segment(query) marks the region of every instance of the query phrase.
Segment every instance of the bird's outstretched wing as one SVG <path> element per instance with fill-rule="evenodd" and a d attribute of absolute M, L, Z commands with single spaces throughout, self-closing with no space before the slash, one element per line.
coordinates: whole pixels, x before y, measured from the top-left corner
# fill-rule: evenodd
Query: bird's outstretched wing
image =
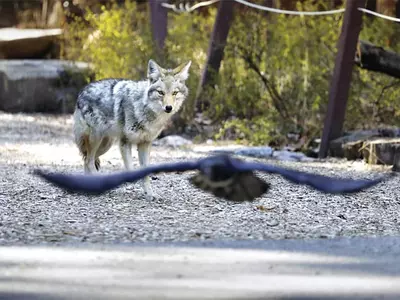
<path fill-rule="evenodd" d="M 149 175 L 162 172 L 188 171 L 198 169 L 199 163 L 198 161 L 190 162 L 182 162 L 154 165 L 132 171 L 119 172 L 114 174 L 96 175 L 74 174 L 68 174 L 52 172 L 48 172 L 38 169 L 34 170 L 33 173 L 43 178 L 53 184 L 70 192 L 90 194 L 100 194 L 118 187 L 124 183 L 135 182 Z"/>
<path fill-rule="evenodd" d="M 369 180 L 365 179 L 336 178 L 327 176 L 298 171 L 256 162 L 247 162 L 239 160 L 232 160 L 232 163 L 237 170 L 242 172 L 251 171 L 258 171 L 278 174 L 290 181 L 297 184 L 303 184 L 308 185 L 319 191 L 327 193 L 355 193 L 373 186 L 393 175 L 385 176 L 381 176 L 377 178 Z"/>
<path fill-rule="evenodd" d="M 337 178 L 293 170 L 271 165 L 255 162 L 248 162 L 233 158 L 228 155 L 219 155 L 205 158 L 195 161 L 171 163 L 155 165 L 133 171 L 128 171 L 104 175 L 94 175 L 51 173 L 40 170 L 34 170 L 35 174 L 40 176 L 55 185 L 71 192 L 91 194 L 100 194 L 115 188 L 125 183 L 137 181 L 153 173 L 198 170 L 198 173 L 189 179 L 193 185 L 218 197 L 233 201 L 251 201 L 260 196 L 268 190 L 270 185 L 255 175 L 254 171 L 279 174 L 293 183 L 308 185 L 322 192 L 329 193 L 352 193 L 361 191 L 378 184 L 390 176 L 383 176 L 370 180 Z"/>

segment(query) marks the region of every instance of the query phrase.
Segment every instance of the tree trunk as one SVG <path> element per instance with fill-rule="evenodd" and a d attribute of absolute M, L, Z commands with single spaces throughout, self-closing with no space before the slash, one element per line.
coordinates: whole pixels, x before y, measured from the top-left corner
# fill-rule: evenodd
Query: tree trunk
<path fill-rule="evenodd" d="M 396 5 L 396 0 L 379 0 L 377 1 L 376 2 L 376 11 L 379 13 L 391 16 L 393 16 L 395 15 Z"/>
<path fill-rule="evenodd" d="M 11 27 L 16 26 L 18 22 L 17 17 L 17 12 L 16 3 L 10 1 L 2 2 L 0 0 L 0 28 L 7 27 Z"/>
<path fill-rule="evenodd" d="M 152 33 L 154 41 L 156 45 L 158 59 L 161 59 L 165 41 L 167 34 L 167 25 L 168 9 L 160 5 L 164 2 L 160 0 L 150 0 L 149 3 L 151 15 L 151 19 Z"/>
<path fill-rule="evenodd" d="M 400 18 L 400 1 L 398 0 L 396 3 L 395 12 L 395 16 L 396 18 Z"/>
<path fill-rule="evenodd" d="M 229 31 L 233 19 L 234 1 L 220 1 L 218 10 L 209 46 L 207 60 L 203 72 L 200 84 L 197 92 L 196 99 L 197 108 L 201 110 L 209 105 L 208 101 L 202 98 L 202 93 L 205 87 L 211 86 L 215 83 L 214 79 L 219 70 L 223 57 L 224 49 L 226 44 Z"/>

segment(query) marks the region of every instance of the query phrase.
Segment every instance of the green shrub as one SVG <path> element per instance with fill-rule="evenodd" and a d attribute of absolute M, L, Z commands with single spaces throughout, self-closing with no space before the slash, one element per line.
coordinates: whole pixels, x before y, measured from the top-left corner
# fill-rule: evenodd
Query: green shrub
<path fill-rule="evenodd" d="M 64 41 L 68 42 L 64 57 L 89 62 L 93 65 L 96 75 L 96 80 L 109 77 L 124 78 L 140 78 L 146 75 L 147 62 L 154 54 L 147 13 L 139 10 L 135 2 L 128 1 L 121 7 L 114 3 L 108 7 L 102 6 L 100 15 L 89 10 L 86 12 L 84 20 L 78 18 L 67 29 Z"/>

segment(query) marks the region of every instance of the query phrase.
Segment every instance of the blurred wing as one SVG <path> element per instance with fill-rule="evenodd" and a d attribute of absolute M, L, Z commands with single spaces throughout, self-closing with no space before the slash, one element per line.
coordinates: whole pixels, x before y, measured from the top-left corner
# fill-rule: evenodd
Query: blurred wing
<path fill-rule="evenodd" d="M 373 186 L 388 178 L 388 176 L 382 176 L 378 178 L 370 180 L 364 179 L 353 179 L 337 178 L 314 174 L 310 173 L 287 169 L 281 167 L 259 163 L 253 162 L 236 161 L 234 165 L 241 171 L 259 171 L 279 174 L 288 180 L 294 183 L 308 185 L 322 192 L 329 193 L 355 193 Z"/>
<path fill-rule="evenodd" d="M 74 192 L 90 194 L 100 194 L 116 188 L 125 183 L 131 182 L 135 182 L 153 173 L 182 171 L 194 170 L 198 168 L 198 162 L 180 162 L 176 163 L 155 165 L 132 171 L 121 172 L 112 174 L 100 175 L 68 174 L 51 172 L 47 172 L 38 169 L 34 170 L 34 174 L 39 176 L 51 183 L 61 188 L 70 192 Z"/>

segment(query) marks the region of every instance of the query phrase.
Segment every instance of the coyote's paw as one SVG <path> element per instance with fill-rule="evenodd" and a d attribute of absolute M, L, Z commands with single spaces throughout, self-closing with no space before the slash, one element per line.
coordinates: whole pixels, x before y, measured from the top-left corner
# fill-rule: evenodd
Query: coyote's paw
<path fill-rule="evenodd" d="M 163 198 L 162 196 L 157 193 L 154 192 L 151 183 L 151 177 L 146 177 L 143 181 L 143 187 L 144 195 L 146 200 L 157 200 Z"/>

